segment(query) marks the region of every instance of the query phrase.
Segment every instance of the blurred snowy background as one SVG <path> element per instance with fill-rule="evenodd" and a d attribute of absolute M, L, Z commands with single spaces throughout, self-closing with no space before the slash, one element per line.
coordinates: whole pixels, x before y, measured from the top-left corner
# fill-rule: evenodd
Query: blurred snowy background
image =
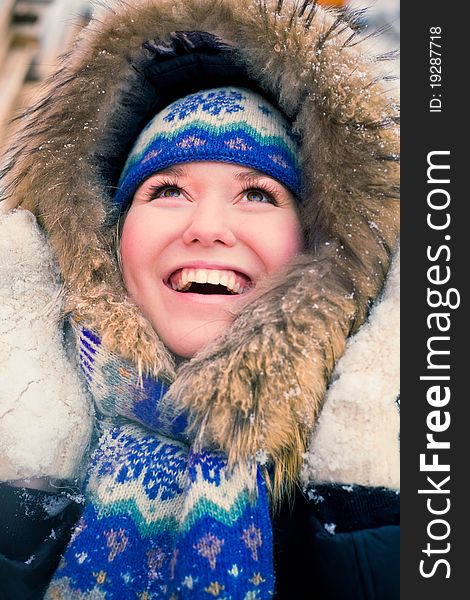
<path fill-rule="evenodd" d="M 366 32 L 380 31 L 381 35 L 371 38 L 371 49 L 375 52 L 391 52 L 399 50 L 400 40 L 400 0 L 349 0 L 345 4 L 353 10 L 359 10 L 364 9 L 363 26 Z M 399 73 L 399 62 L 398 57 L 392 61 L 391 65 L 395 73 Z"/>
<path fill-rule="evenodd" d="M 53 70 L 59 55 L 69 47 L 79 28 L 88 22 L 90 14 L 90 0 L 0 0 L 0 148 L 12 132 L 12 127 L 8 121 L 26 105 L 42 80 Z"/>
<path fill-rule="evenodd" d="M 60 54 L 67 50 L 80 28 L 86 25 L 93 9 L 93 2 L 89 0 L 0 0 L 0 148 L 5 144 L 10 136 L 14 134 L 14 127 L 10 123 L 11 118 L 27 105 L 41 81 L 51 73 Z M 366 33 L 387 25 L 386 31 L 379 37 L 370 39 L 371 52 L 382 53 L 397 49 L 399 45 L 399 0 L 318 0 L 321 5 L 358 9 L 368 7 L 367 11 L 361 18 L 360 23 Z M 396 59 L 390 62 L 387 67 L 391 74 L 398 72 L 400 62 Z M 99 5 L 111 6 L 115 0 L 100 0 Z"/>

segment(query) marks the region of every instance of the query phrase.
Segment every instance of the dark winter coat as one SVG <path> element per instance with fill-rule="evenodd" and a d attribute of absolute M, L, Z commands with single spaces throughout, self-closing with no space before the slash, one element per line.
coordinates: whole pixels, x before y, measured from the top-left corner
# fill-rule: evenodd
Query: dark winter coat
<path fill-rule="evenodd" d="M 281 502 L 281 511 L 274 521 L 279 597 L 386 600 L 398 597 L 398 482 L 388 464 L 378 476 L 373 456 L 365 444 L 362 455 L 351 449 L 351 455 L 364 459 L 360 471 L 337 468 L 343 461 L 325 466 L 317 445 L 311 463 L 314 482 L 304 481 L 305 492 L 298 492 L 292 514 L 281 491 L 295 482 L 337 360 L 344 353 L 348 337 L 359 331 L 382 288 L 398 238 L 398 140 L 396 107 L 384 89 L 376 66 L 365 54 L 349 22 L 308 2 L 266 0 L 151 0 L 122 5 L 101 15 L 85 30 L 36 105 L 27 114 L 9 156 L 3 179 L 5 206 L 30 209 L 46 233 L 58 263 L 66 294 L 66 307 L 95 329 L 107 346 L 157 376 L 173 381 L 172 389 L 190 415 L 191 425 L 203 441 L 222 448 L 232 462 L 244 459 L 260 449 L 260 437 L 274 464 L 274 497 Z M 127 297 L 113 251 L 115 227 L 111 197 L 126 156 L 140 130 L 156 111 L 177 97 L 199 89 L 229 84 L 252 87 L 278 106 L 291 121 L 300 140 L 305 190 L 299 207 L 306 243 L 305 252 L 239 313 L 231 329 L 179 369 L 154 331 Z M 24 568 L 34 590 L 50 577 L 79 508 L 71 503 L 50 527 L 61 532 L 54 541 L 36 546 L 20 533 L 26 516 L 12 519 L 21 541 L 10 546 L 11 527 L 1 533 L 0 581 L 12 582 Z M 19 510 L 18 492 L 2 487 L 2 495 Z M 356 422 L 350 423 L 358 445 L 366 437 Z M 24 566 L 33 553 L 40 560 L 35 584 L 36 559 Z M 298 382 L 298 393 L 292 393 L 292 381 Z M 320 483 L 333 485 L 318 491 Z"/>
<path fill-rule="evenodd" d="M 320 502 L 308 499 L 309 492 L 298 492 L 292 506 L 286 502 L 273 520 L 274 547 L 277 600 L 306 599 L 317 597 L 325 600 L 399 600 L 399 502 L 397 494 L 390 490 L 359 487 L 352 491 L 333 485 L 323 485 L 310 492 L 311 498 L 325 498 Z M 0 500 L 4 511 L 0 524 L 0 600 L 39 600 L 51 577 L 67 544 L 71 531 L 81 512 L 81 505 L 66 496 L 0 485 Z M 57 514 L 50 514 L 43 508 L 55 503 L 65 505 Z"/>

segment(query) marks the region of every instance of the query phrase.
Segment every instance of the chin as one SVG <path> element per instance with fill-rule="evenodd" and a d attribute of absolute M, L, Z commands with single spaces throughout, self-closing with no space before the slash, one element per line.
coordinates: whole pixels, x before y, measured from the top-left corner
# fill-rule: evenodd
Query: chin
<path fill-rule="evenodd" d="M 212 342 L 218 338 L 227 330 L 231 323 L 219 323 L 215 324 L 207 324 L 201 325 L 196 329 L 179 335 L 161 336 L 163 341 L 169 350 L 178 357 L 185 359 L 190 359 Z"/>

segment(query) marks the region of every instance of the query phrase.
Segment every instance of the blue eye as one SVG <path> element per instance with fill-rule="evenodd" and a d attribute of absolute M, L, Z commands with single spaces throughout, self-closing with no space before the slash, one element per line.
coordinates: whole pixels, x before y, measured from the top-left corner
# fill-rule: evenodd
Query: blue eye
<path fill-rule="evenodd" d="M 162 197 L 166 198 L 175 197 L 180 197 L 181 195 L 181 190 L 175 187 L 165 187 L 161 189 L 157 195 L 157 197 Z"/>
<path fill-rule="evenodd" d="M 151 186 L 149 190 L 149 200 L 154 200 L 158 198 L 181 198 L 183 194 L 182 190 L 178 187 L 174 185 L 167 185 L 159 185 Z"/>
<path fill-rule="evenodd" d="M 273 198 L 268 194 L 258 189 L 250 189 L 245 192 L 244 197 L 248 202 L 253 203 L 259 202 L 262 203 L 274 203 Z"/>

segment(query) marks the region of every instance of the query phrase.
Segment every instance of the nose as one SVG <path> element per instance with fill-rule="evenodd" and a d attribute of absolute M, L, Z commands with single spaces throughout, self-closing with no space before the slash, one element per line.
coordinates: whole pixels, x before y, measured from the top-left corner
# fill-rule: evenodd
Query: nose
<path fill-rule="evenodd" d="M 183 242 L 188 245 L 198 242 L 202 245 L 207 247 L 219 244 L 230 246 L 234 246 L 236 242 L 236 238 L 227 208 L 220 205 L 220 200 L 212 201 L 208 199 L 197 204 L 191 214 L 190 220 L 183 233 L 182 238 Z"/>

